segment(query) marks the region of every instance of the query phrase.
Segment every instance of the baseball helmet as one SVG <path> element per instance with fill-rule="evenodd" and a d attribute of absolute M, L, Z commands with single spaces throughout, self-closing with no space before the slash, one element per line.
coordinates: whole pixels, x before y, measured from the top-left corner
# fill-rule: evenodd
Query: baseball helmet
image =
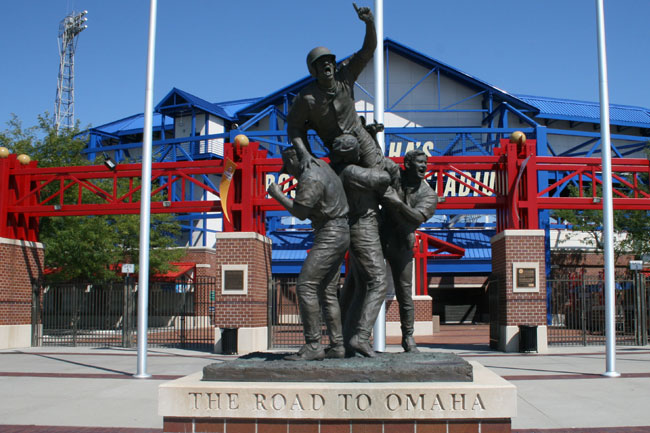
<path fill-rule="evenodd" d="M 315 70 L 313 64 L 316 60 L 324 56 L 328 56 L 331 57 L 333 62 L 336 62 L 336 57 L 328 48 L 324 47 L 316 47 L 309 52 L 307 56 L 307 64 L 309 72 L 313 77 L 315 74 Z"/>

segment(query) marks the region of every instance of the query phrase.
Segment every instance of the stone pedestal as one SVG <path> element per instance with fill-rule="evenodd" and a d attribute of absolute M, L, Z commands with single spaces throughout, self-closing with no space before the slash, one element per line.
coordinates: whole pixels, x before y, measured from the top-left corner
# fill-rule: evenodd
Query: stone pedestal
<path fill-rule="evenodd" d="M 547 352 L 545 250 L 543 230 L 505 230 L 492 238 L 492 270 L 490 291 L 490 344 L 493 348 L 507 352 L 520 351 L 521 326 L 535 327 L 536 347 L 537 352 Z"/>
<path fill-rule="evenodd" d="M 516 414 L 516 388 L 477 362 L 467 363 L 473 371 L 472 380 L 457 374 L 452 375 L 457 381 L 429 381 L 425 380 L 364 382 L 352 381 L 290 381 L 206 381 L 200 372 L 159 386 L 159 413 L 164 419 L 163 432 L 275 433 L 311 432 L 316 433 L 395 432 L 429 433 L 438 432 L 511 432 L 511 420 Z M 415 371 L 425 372 L 426 366 L 415 362 L 405 362 Z M 343 360 L 331 360 L 327 362 L 348 362 Z M 296 368 L 296 374 L 300 375 L 300 369 Z M 376 376 L 369 374 L 370 381 Z"/>

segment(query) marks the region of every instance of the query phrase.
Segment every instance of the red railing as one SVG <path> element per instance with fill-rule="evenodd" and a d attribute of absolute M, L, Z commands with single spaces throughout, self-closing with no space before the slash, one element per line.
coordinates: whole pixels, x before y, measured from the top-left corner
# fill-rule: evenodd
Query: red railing
<path fill-rule="evenodd" d="M 536 155 L 536 143 L 533 139 L 523 144 L 503 140 L 493 156 L 430 157 L 428 177 L 440 196 L 439 209 L 495 209 L 497 214 L 497 231 L 508 229 L 533 229 L 539 227 L 539 210 L 567 208 L 577 209 L 598 208 L 602 206 L 597 186 L 601 183 L 599 158 L 540 157 Z M 38 220 L 41 216 L 139 213 L 139 201 L 141 164 L 118 164 L 114 171 L 102 166 L 39 168 L 34 161 L 22 166 L 14 155 L 0 159 L 0 237 L 36 240 Z M 153 163 L 152 180 L 156 185 L 152 192 L 152 213 L 227 212 L 232 218 L 224 219 L 224 230 L 265 232 L 264 216 L 266 211 L 282 209 L 277 203 L 266 195 L 266 175 L 277 174 L 282 164 L 279 158 L 267 158 L 267 153 L 254 142 L 245 147 L 226 145 L 224 160 Z M 612 165 L 614 185 L 614 209 L 650 209 L 650 193 L 640 177 L 650 175 L 650 166 L 647 159 L 627 159 L 615 158 Z M 217 187 L 208 181 L 206 175 L 224 175 L 226 159 L 236 164 L 224 207 Z M 576 182 L 578 197 L 559 196 L 558 191 L 570 182 Z M 191 189 L 200 190 L 212 195 L 209 200 L 198 200 L 188 196 Z M 401 165 L 403 157 L 393 159 Z M 173 189 L 180 198 L 173 197 Z"/>

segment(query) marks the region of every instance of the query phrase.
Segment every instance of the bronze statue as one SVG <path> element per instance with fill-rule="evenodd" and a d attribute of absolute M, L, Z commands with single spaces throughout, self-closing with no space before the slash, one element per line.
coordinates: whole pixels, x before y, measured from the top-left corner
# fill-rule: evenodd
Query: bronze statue
<path fill-rule="evenodd" d="M 350 267 L 345 285 L 346 298 L 341 301 L 342 306 L 348 313 L 345 318 L 344 334 L 348 352 L 356 352 L 368 357 L 375 356 L 369 342 L 371 331 L 386 293 L 386 274 L 379 234 L 379 199 L 391 181 L 382 150 L 366 129 L 355 109 L 354 82 L 373 56 L 376 45 L 376 34 L 372 12 L 366 7 L 359 8 L 353 4 L 360 20 L 366 23 L 366 31 L 362 48 L 337 67 L 335 56 L 325 47 L 314 48 L 307 54 L 307 67 L 315 81 L 307 85 L 295 98 L 287 117 L 287 130 L 289 138 L 304 165 L 309 165 L 314 158 L 302 158 L 312 153 L 306 134 L 311 129 L 315 131 L 329 151 L 332 165 L 341 176 L 350 208 Z"/>
<path fill-rule="evenodd" d="M 341 315 L 337 291 L 341 264 L 348 249 L 350 238 L 347 216 L 349 210 L 341 181 L 332 169 L 324 161 L 308 156 L 302 156 L 310 159 L 309 164 L 301 164 L 294 148 L 288 148 L 282 154 L 284 164 L 283 169 L 298 180 L 295 199 L 289 199 L 275 182 L 268 187 L 268 193 L 293 215 L 301 219 L 310 218 L 314 232 L 314 241 L 300 272 L 297 284 L 297 293 L 305 340 L 305 344 L 298 353 L 287 357 L 290 360 L 319 360 L 325 358 L 344 358 L 345 352 L 342 331 Z M 321 305 L 323 310 L 330 340 L 330 347 L 325 351 L 321 344 Z"/>
<path fill-rule="evenodd" d="M 340 200 L 347 201 L 349 208 L 349 232 L 350 260 L 341 303 L 344 318 L 343 335 L 346 351 L 350 354 L 357 353 L 367 357 L 376 356 L 369 342 L 373 326 L 386 295 L 387 281 L 383 250 L 391 255 L 391 263 L 401 279 L 410 275 L 403 267 L 412 262 L 412 251 L 401 244 L 413 238 L 413 232 L 419 223 L 411 227 L 427 210 L 421 212 L 404 191 L 411 187 L 411 170 L 401 174 L 398 166 L 384 155 L 374 136 L 384 127 L 380 124 L 366 125 L 356 112 L 353 89 L 355 81 L 372 57 L 376 46 L 376 35 L 372 13 L 368 7 L 359 8 L 354 4 L 359 19 L 366 23 L 366 32 L 362 49 L 337 66 L 335 56 L 325 47 L 314 48 L 307 56 L 307 67 L 315 81 L 307 85 L 295 98 L 287 117 L 287 132 L 294 151 L 293 156 L 283 156 L 287 170 L 298 178 L 299 196 L 292 203 L 273 183 L 268 192 L 295 216 L 300 206 L 315 211 L 316 196 L 308 200 L 308 194 L 316 194 L 311 186 L 300 186 L 306 182 L 318 184 L 318 176 L 310 175 L 313 171 L 326 172 L 324 163 L 313 157 L 306 133 L 311 129 L 316 132 L 328 150 L 332 167 L 342 182 Z M 333 299 L 324 303 L 332 343 L 327 356 L 344 356 L 336 321 L 332 315 L 335 292 L 330 272 L 334 262 L 340 263 L 342 245 L 348 246 L 347 242 L 340 242 L 329 254 L 323 248 L 342 235 L 317 231 L 314 247 L 301 271 L 299 281 L 299 304 L 304 326 L 306 345 L 291 359 L 321 359 L 326 356 L 317 340 L 320 336 L 316 332 L 320 317 L 314 293 L 323 293 L 321 299 Z M 402 318 L 405 351 L 417 350 L 413 338 L 413 304 L 410 292 L 410 279 L 408 283 L 399 283 L 400 313 Z M 402 213 L 407 214 L 407 221 L 398 221 L 402 236 L 394 239 L 388 235 L 383 246 L 380 237 L 380 202 L 387 191 L 386 201 L 392 208 L 387 218 L 398 217 Z M 310 259 L 315 247 L 322 254 L 320 268 Z M 326 276 L 320 269 L 328 269 Z M 306 209 L 300 215 L 308 215 Z"/>
<path fill-rule="evenodd" d="M 350 261 L 341 302 L 344 315 L 344 335 L 349 353 L 355 352 L 367 357 L 376 356 L 369 342 L 372 329 L 386 295 L 387 287 L 386 271 L 379 233 L 379 200 L 390 184 L 391 178 L 387 171 L 377 166 L 368 168 L 357 165 L 359 161 L 359 143 L 355 136 L 343 135 L 333 141 L 330 157 L 336 172 L 340 175 L 350 209 L 349 215 L 350 231 Z"/>
<path fill-rule="evenodd" d="M 287 117 L 287 131 L 290 141 L 300 154 L 312 152 L 307 137 L 307 130 L 314 129 L 326 147 L 330 149 L 335 139 L 344 134 L 350 134 L 358 139 L 360 146 L 360 158 L 358 165 L 365 167 L 373 167 L 382 163 L 384 156 L 381 150 L 363 126 L 355 108 L 354 93 L 354 84 L 358 76 L 373 57 L 377 42 L 373 15 L 369 8 L 354 6 L 360 20 L 366 23 L 366 31 L 362 48 L 345 61 L 337 68 L 335 56 L 326 47 L 317 47 L 310 51 L 307 57 L 307 67 L 315 81 L 309 84 L 296 96 Z"/>
<path fill-rule="evenodd" d="M 388 188 L 382 200 L 382 227 L 381 234 L 385 257 L 391 267 L 396 295 L 398 301 L 402 335 L 402 346 L 406 352 L 419 352 L 413 338 L 414 324 L 414 307 L 411 293 L 412 286 L 413 248 L 415 240 L 415 230 L 435 213 L 438 199 L 437 195 L 424 179 L 427 168 L 427 155 L 421 150 L 417 149 L 408 152 L 405 156 L 404 161 L 405 168 L 401 173 L 401 181 L 397 188 Z"/>

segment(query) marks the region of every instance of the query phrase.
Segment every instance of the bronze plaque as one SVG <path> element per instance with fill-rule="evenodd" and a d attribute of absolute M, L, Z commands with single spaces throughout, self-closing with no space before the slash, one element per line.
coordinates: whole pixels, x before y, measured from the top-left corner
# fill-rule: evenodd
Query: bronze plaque
<path fill-rule="evenodd" d="M 537 273 L 537 268 L 518 268 L 516 275 L 516 288 L 535 288 L 537 285 L 536 281 Z"/>
<path fill-rule="evenodd" d="M 224 282 L 224 292 L 241 291 L 244 289 L 244 272 L 241 270 L 228 270 L 224 271 L 224 275 L 225 273 Z"/>

